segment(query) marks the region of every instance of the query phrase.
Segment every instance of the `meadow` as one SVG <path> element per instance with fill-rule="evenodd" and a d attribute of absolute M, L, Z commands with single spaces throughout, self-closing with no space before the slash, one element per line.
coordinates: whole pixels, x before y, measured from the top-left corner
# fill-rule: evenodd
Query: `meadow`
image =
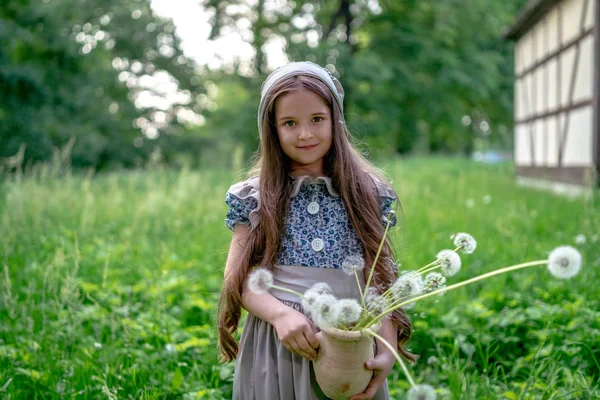
<path fill-rule="evenodd" d="M 230 399 L 234 365 L 218 363 L 215 322 L 216 306 L 231 233 L 224 225 L 226 191 L 241 175 L 227 170 L 175 170 L 158 167 L 109 174 L 71 173 L 68 168 L 46 165 L 24 172 L 4 173 L 0 185 L 0 397 L 8 399 Z M 589 399 L 600 398 L 600 298 L 598 286 L 600 263 L 600 194 L 570 198 L 516 185 L 512 163 L 487 165 L 456 158 L 408 158 L 383 164 L 402 200 L 402 218 L 392 235 L 401 269 L 414 269 L 429 263 L 440 249 L 451 248 L 451 234 L 466 231 L 479 241 L 476 252 L 463 258 L 463 269 L 448 281 L 452 283 L 501 267 L 546 258 L 551 249 L 568 243 L 584 255 L 581 274 L 567 281 L 553 279 L 544 267 L 535 267 L 486 280 L 421 303 L 409 311 L 415 330 L 408 347 L 421 358 L 411 369 L 416 381 L 434 385 L 440 399 Z M 388 379 L 393 399 L 403 399 L 409 385 L 398 367 Z"/>

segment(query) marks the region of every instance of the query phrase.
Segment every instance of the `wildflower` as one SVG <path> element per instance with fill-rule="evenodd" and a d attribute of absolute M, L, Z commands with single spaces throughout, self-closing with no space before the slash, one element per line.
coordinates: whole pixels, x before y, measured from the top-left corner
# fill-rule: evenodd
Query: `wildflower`
<path fill-rule="evenodd" d="M 575 238 L 575 243 L 581 245 L 585 244 L 587 240 L 585 235 L 581 234 L 578 234 Z"/>
<path fill-rule="evenodd" d="M 362 312 L 362 309 L 360 305 L 356 300 L 350 299 L 342 299 L 337 302 L 335 306 L 339 309 L 336 311 L 339 316 L 339 322 L 347 326 L 351 325 L 358 321 Z"/>
<path fill-rule="evenodd" d="M 308 290 L 314 291 L 318 294 L 320 295 L 325 294 L 329 294 L 333 293 L 331 288 L 328 284 L 323 282 L 320 282 L 315 284 Z"/>
<path fill-rule="evenodd" d="M 370 287 L 367 291 L 365 298 L 365 302 L 369 311 L 370 311 L 374 314 L 378 315 L 384 312 L 389 306 L 389 300 L 380 295 L 376 288 Z"/>
<path fill-rule="evenodd" d="M 460 270 L 461 266 L 461 260 L 459 255 L 455 252 L 451 250 L 443 250 L 438 253 L 436 257 L 441 265 L 441 269 L 442 273 L 446 276 L 451 276 L 456 274 Z"/>
<path fill-rule="evenodd" d="M 339 309 L 336 305 L 338 300 L 331 294 L 323 294 L 316 298 L 313 308 L 313 314 L 316 325 L 322 329 L 336 326 L 339 321 Z"/>
<path fill-rule="evenodd" d="M 574 248 L 570 246 L 561 246 L 554 249 L 549 256 L 548 269 L 553 276 L 560 279 L 568 279 L 576 275 L 579 271 L 582 261 L 581 254 Z"/>
<path fill-rule="evenodd" d="M 474 238 L 470 235 L 466 233 L 458 233 L 454 238 L 454 243 L 456 246 L 460 246 L 464 254 L 469 254 L 473 253 L 476 248 L 477 244 Z"/>
<path fill-rule="evenodd" d="M 308 315 L 312 316 L 314 312 L 315 303 L 318 298 L 323 295 L 332 293 L 331 287 L 327 283 L 321 282 L 316 283 L 304 293 L 301 303 L 304 310 Z"/>
<path fill-rule="evenodd" d="M 413 271 L 404 274 L 397 279 L 392 286 L 391 290 L 397 300 L 411 296 L 416 296 L 422 293 L 424 286 L 423 280 L 420 274 Z"/>
<path fill-rule="evenodd" d="M 365 263 L 364 258 L 360 256 L 356 255 L 352 255 L 345 258 L 341 265 L 342 270 L 349 275 L 353 275 L 354 273 L 362 271 L 364 269 Z"/>
<path fill-rule="evenodd" d="M 249 276 L 248 281 L 248 286 L 251 291 L 256 294 L 262 294 L 268 291 L 272 287 L 273 283 L 273 277 L 271 272 L 264 268 L 258 268 L 252 272 Z"/>
<path fill-rule="evenodd" d="M 429 293 L 445 287 L 446 278 L 440 273 L 436 272 L 431 272 L 425 277 L 424 282 L 424 288 L 423 293 Z"/>
<path fill-rule="evenodd" d="M 102 349 L 102 347 L 103 347 L 101 343 L 95 342 L 94 345 L 95 348 L 98 349 Z"/>
<path fill-rule="evenodd" d="M 492 200 L 492 197 L 489 195 L 485 195 L 484 194 L 483 199 L 484 204 L 490 204 Z"/>
<path fill-rule="evenodd" d="M 169 343 L 165 345 L 165 349 L 167 352 L 168 353 L 176 353 L 177 351 L 177 349 L 175 345 L 171 343 Z"/>
<path fill-rule="evenodd" d="M 473 208 L 475 205 L 475 203 L 473 199 L 467 199 L 466 202 L 466 206 L 469 208 Z"/>
<path fill-rule="evenodd" d="M 424 384 L 419 384 L 414 386 L 409 390 L 407 398 L 409 400 L 434 400 L 437 398 L 435 390 L 432 386 Z"/>

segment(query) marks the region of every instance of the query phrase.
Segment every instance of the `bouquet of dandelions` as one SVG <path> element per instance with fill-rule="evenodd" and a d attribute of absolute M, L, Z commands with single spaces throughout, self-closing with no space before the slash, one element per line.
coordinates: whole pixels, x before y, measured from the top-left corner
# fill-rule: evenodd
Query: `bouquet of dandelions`
<path fill-rule="evenodd" d="M 477 246 L 475 239 L 467 233 L 459 233 L 453 236 L 455 248 L 440 251 L 433 262 L 417 270 L 403 271 L 392 285 L 382 293 L 369 285 L 389 228 L 389 221 L 363 290 L 359 278 L 359 273 L 363 273 L 364 261 L 361 257 L 353 256 L 347 257 L 342 264 L 343 271 L 350 275 L 354 275 L 361 295 L 360 301 L 353 299 L 337 299 L 326 283 L 317 283 L 303 294 L 274 284 L 271 272 L 265 268 L 257 268 L 249 276 L 248 283 L 250 290 L 259 294 L 274 288 L 292 293 L 298 296 L 306 313 L 321 330 L 319 337 L 320 346 L 317 358 L 314 362 L 316 378 L 324 393 L 334 399 L 347 399 L 351 395 L 362 392 L 371 380 L 372 372 L 363 367 L 365 361 L 373 356 L 373 338 L 377 339 L 393 353 L 411 386 L 408 395 L 408 400 L 433 400 L 437 398 L 434 388 L 426 384 L 415 384 L 404 362 L 395 349 L 377 333 L 383 319 L 397 309 L 413 307 L 416 302 L 501 274 L 529 267 L 546 265 L 550 273 L 556 278 L 567 279 L 576 275 L 579 271 L 582 259 L 580 253 L 570 246 L 560 246 L 553 250 L 547 259 L 523 263 L 495 270 L 449 286 L 446 285 L 446 278 L 455 275 L 461 268 L 461 259 L 458 253 L 472 254 Z"/>

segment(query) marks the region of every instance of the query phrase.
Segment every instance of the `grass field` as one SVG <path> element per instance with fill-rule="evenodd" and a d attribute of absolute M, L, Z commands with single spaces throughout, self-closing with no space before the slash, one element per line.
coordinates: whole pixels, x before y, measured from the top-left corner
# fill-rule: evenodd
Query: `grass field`
<path fill-rule="evenodd" d="M 23 175 L 6 176 L 0 183 L 0 397 L 13 399 L 106 398 L 176 399 L 181 398 L 230 399 L 234 365 L 217 362 L 215 331 L 216 303 L 231 233 L 224 225 L 226 189 L 238 178 L 233 172 L 154 169 L 92 176 L 63 173 L 48 166 Z M 401 197 L 404 215 L 393 236 L 402 268 L 413 269 L 429 263 L 438 251 L 451 246 L 450 234 L 463 231 L 471 234 L 479 241 L 476 253 L 463 257 L 463 269 L 449 283 L 519 262 L 544 259 L 554 247 L 565 244 L 577 246 L 584 258 L 581 274 L 568 281 L 554 280 L 542 266 L 490 279 L 417 305 L 410 313 L 415 329 L 409 348 L 421 358 L 411 370 L 416 380 L 436 386 L 439 399 L 591 399 L 600 397 L 600 272 L 600 195 L 571 199 L 516 186 L 512 164 L 484 165 L 465 160 L 420 158 L 390 162 L 385 168 Z M 398 367 L 388 379 L 393 399 L 402 399 L 409 386 Z"/>

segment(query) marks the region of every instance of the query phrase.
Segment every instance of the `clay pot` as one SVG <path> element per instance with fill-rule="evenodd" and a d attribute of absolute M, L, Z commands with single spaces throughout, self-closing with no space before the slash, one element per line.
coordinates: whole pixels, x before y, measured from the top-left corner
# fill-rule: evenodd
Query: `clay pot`
<path fill-rule="evenodd" d="M 334 328 L 321 330 L 317 335 L 320 345 L 317 356 L 314 362 L 314 369 L 317 382 L 325 395 L 334 400 L 348 399 L 352 395 L 364 392 L 372 378 L 374 372 L 364 367 L 365 362 L 374 357 L 374 344 L 372 336 L 363 331 L 345 331 Z M 371 326 L 371 330 L 377 332 L 381 325 Z"/>

